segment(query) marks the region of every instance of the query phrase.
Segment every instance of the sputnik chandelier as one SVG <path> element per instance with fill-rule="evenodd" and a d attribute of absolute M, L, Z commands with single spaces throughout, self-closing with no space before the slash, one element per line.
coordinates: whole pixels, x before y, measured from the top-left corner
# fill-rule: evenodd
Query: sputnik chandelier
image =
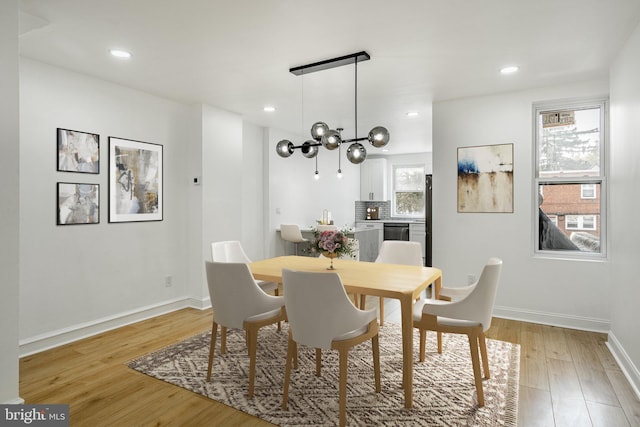
<path fill-rule="evenodd" d="M 354 63 L 355 75 L 355 138 L 349 139 L 342 139 L 341 132 L 343 128 L 331 129 L 325 122 L 319 121 L 313 124 L 310 130 L 312 139 L 297 146 L 290 141 L 285 139 L 278 142 L 276 148 L 277 153 L 284 158 L 291 156 L 295 149 L 300 149 L 305 158 L 317 158 L 319 147 L 322 146 L 329 150 L 339 149 L 343 143 L 351 143 L 345 152 L 349 161 L 354 164 L 360 164 L 366 159 L 367 153 L 365 146 L 359 142 L 366 140 L 376 148 L 384 147 L 389 141 L 389 132 L 385 127 L 377 126 L 370 130 L 366 137 L 358 137 L 357 126 L 357 63 L 371 59 L 370 55 L 364 51 L 289 69 L 291 73 L 298 76 Z M 316 162 L 315 178 L 319 178 Z M 342 176 L 339 162 L 338 177 Z"/>

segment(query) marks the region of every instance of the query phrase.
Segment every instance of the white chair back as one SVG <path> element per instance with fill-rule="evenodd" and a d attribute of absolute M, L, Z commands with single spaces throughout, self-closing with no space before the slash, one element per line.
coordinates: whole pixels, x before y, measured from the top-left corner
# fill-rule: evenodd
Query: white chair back
<path fill-rule="evenodd" d="M 322 349 L 330 349 L 332 340 L 360 328 L 376 318 L 376 309 L 362 310 L 357 308 L 350 302 L 340 278 L 337 273 L 329 273 L 301 272 L 283 269 L 283 286 L 286 309 L 293 339 L 300 344 Z"/>
<path fill-rule="evenodd" d="M 383 263 L 398 264 L 423 266 L 422 249 L 420 243 L 411 241 L 405 241 L 385 240 L 382 244 L 377 258 L 374 262 Z"/>
<path fill-rule="evenodd" d="M 211 244 L 212 252 L 212 260 L 215 262 L 252 263 L 250 259 L 246 254 L 243 249 L 240 242 L 235 240 L 233 241 L 226 241 L 214 242 Z"/>
<path fill-rule="evenodd" d="M 499 281 L 502 267 L 502 260 L 498 258 L 490 258 L 484 267 L 475 287 L 469 293 L 466 297 L 442 307 L 446 312 L 438 315 L 453 319 L 458 319 L 480 323 L 484 331 L 488 330 L 491 325 L 492 315 Z"/>
<path fill-rule="evenodd" d="M 206 261 L 206 271 L 208 288 L 216 322 L 221 325 L 230 328 L 242 329 L 245 320 L 257 315 L 262 314 L 278 309 L 284 305 L 283 297 L 267 295 L 256 283 L 248 266 L 244 263 L 212 262 Z"/>
<path fill-rule="evenodd" d="M 280 228 L 281 232 L 281 237 L 285 240 L 290 242 L 297 243 L 304 242 L 305 240 L 302 235 L 299 226 L 295 224 L 281 224 Z"/>

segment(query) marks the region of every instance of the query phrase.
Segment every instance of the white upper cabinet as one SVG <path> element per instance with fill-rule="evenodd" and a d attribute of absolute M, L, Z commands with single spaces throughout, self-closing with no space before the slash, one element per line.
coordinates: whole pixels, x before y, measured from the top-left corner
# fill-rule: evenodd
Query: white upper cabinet
<path fill-rule="evenodd" d="M 361 185 L 360 198 L 361 201 L 382 201 L 387 200 L 387 181 L 386 177 L 387 171 L 387 161 L 383 158 L 378 158 L 374 159 L 368 159 L 361 164 L 360 169 L 361 176 L 360 187 Z"/>

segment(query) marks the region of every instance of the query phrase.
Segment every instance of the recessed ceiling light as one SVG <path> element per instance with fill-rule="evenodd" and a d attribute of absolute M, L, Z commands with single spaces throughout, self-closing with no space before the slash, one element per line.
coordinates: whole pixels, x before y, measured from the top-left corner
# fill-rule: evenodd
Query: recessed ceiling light
<path fill-rule="evenodd" d="M 268 112 L 275 112 L 276 110 L 276 108 L 272 106 L 265 106 L 263 109 L 263 111 Z"/>
<path fill-rule="evenodd" d="M 409 117 L 414 117 L 419 115 L 419 112 L 415 111 L 411 111 L 406 113 L 406 115 Z"/>
<path fill-rule="evenodd" d="M 516 72 L 520 69 L 519 68 L 518 66 L 505 66 L 507 67 L 503 67 L 500 71 L 500 73 L 505 74 L 511 74 Z"/>
<path fill-rule="evenodd" d="M 111 49 L 110 52 L 111 55 L 115 57 L 124 59 L 128 59 L 132 56 L 130 52 L 122 50 L 116 49 Z"/>

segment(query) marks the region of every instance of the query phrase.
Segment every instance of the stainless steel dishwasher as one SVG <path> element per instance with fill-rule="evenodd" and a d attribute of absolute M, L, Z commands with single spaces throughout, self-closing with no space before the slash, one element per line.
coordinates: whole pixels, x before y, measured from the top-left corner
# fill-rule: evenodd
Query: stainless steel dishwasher
<path fill-rule="evenodd" d="M 394 240 L 409 241 L 409 223 L 399 223 L 393 222 L 391 223 L 385 222 L 383 232 L 384 240 Z"/>

